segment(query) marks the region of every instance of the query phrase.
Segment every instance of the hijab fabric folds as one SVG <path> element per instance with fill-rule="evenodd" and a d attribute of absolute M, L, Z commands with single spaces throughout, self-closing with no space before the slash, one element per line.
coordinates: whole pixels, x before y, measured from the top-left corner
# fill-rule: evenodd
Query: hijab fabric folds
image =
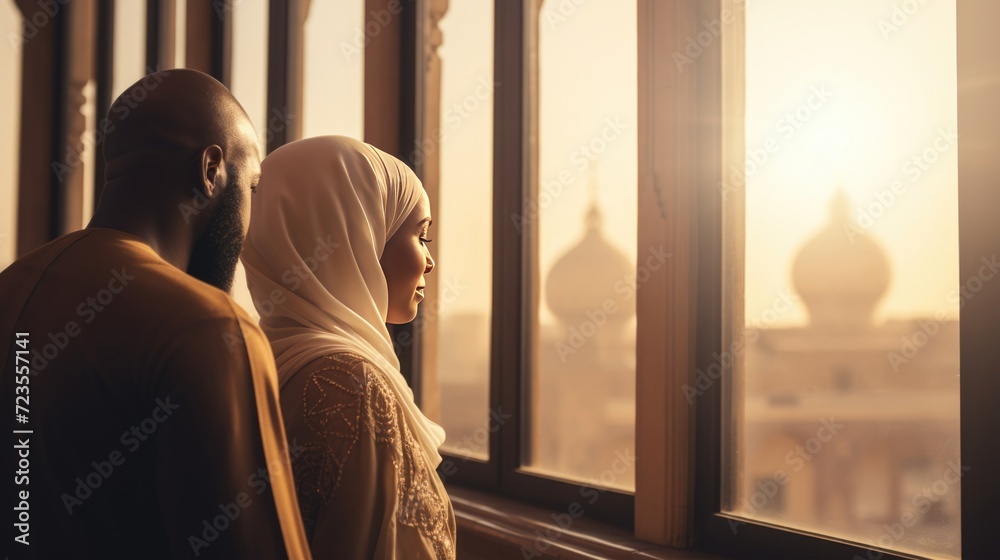
<path fill-rule="evenodd" d="M 387 241 L 399 229 L 424 194 L 417 176 L 403 162 L 365 143 L 347 137 L 325 136 L 297 141 L 278 148 L 263 161 L 261 182 L 253 199 L 250 226 L 242 256 L 249 287 L 263 329 L 272 345 L 281 387 L 306 364 L 327 354 L 347 352 L 358 354 L 372 362 L 391 387 L 414 434 L 433 468 L 442 461 L 438 449 L 445 437 L 444 430 L 425 416 L 416 405 L 412 392 L 402 375 L 385 322 L 388 306 L 387 283 L 379 261 Z"/>

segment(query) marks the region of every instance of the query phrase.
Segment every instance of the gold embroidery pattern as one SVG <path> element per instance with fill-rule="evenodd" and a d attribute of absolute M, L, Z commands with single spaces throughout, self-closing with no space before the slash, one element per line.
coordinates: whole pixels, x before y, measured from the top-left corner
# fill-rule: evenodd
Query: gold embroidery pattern
<path fill-rule="evenodd" d="M 311 373 L 303 390 L 303 413 L 306 426 L 318 439 L 317 443 L 304 446 L 296 461 L 294 476 L 300 483 L 300 503 L 307 528 L 315 527 L 320 511 L 329 503 L 340 484 L 344 464 L 361 435 L 366 432 L 381 446 L 390 451 L 397 478 L 397 498 L 396 519 L 400 524 L 414 528 L 431 543 L 439 560 L 451 560 L 456 557 L 451 532 L 448 526 L 449 514 L 448 506 L 438 493 L 432 477 L 436 475 L 427 463 L 419 446 L 404 420 L 402 409 L 387 383 L 365 358 L 354 354 L 340 353 L 327 356 L 323 359 L 333 363 Z"/>
<path fill-rule="evenodd" d="M 363 397 L 361 379 L 348 370 L 343 371 L 335 367 L 327 367 L 311 374 L 303 392 L 305 425 L 320 438 L 318 442 L 311 442 L 301 447 L 301 454 L 295 459 L 293 467 L 295 480 L 302 486 L 299 492 L 304 522 L 310 534 L 318 521 L 319 514 L 339 485 L 345 460 L 360 436 L 360 405 Z"/>

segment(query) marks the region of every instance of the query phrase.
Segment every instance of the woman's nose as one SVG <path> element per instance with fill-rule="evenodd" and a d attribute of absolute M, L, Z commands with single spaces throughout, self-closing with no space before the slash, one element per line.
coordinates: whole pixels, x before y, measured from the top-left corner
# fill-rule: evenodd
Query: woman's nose
<path fill-rule="evenodd" d="M 435 266 L 435 263 L 433 259 L 430 255 L 431 254 L 427 254 L 426 265 L 424 272 L 424 274 L 427 274 L 431 272 Z"/>

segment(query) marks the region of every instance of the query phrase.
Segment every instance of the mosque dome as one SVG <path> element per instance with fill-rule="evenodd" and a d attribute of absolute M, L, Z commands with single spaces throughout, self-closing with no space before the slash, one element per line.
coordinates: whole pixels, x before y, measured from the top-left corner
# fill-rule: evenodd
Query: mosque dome
<path fill-rule="evenodd" d="M 635 267 L 627 256 L 604 237 L 602 229 L 602 215 L 595 202 L 586 214 L 584 234 L 578 243 L 569 249 L 554 263 L 547 277 L 545 293 L 547 305 L 561 322 L 568 327 L 578 327 L 586 321 L 597 321 L 591 315 L 600 315 L 608 301 L 613 302 L 617 311 L 606 314 L 606 327 L 621 328 L 634 316 L 634 307 L 623 301 L 623 295 L 616 291 L 616 287 L 631 286 L 635 273 Z"/>
<path fill-rule="evenodd" d="M 875 309 L 888 290 L 891 280 L 890 262 L 880 244 L 851 220 L 850 201 L 842 190 L 831 199 L 828 224 L 802 247 L 794 262 L 792 272 L 794 288 L 808 309 L 811 327 L 841 330 L 870 326 Z"/>

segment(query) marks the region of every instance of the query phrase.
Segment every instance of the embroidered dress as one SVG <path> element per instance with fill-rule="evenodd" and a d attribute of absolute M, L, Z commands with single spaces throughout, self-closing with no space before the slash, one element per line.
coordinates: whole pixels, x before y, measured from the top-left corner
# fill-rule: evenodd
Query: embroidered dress
<path fill-rule="evenodd" d="M 421 413 L 404 378 L 385 323 L 389 303 L 387 281 L 380 262 L 386 245 L 426 195 L 413 171 L 397 159 L 365 143 L 345 137 L 324 136 L 297 141 L 278 148 L 263 161 L 261 182 L 253 202 L 250 227 L 242 258 L 247 274 L 248 286 L 261 318 L 260 325 L 272 345 L 281 387 L 281 405 L 289 438 L 296 489 L 315 559 L 451 559 L 455 557 L 455 521 L 450 501 L 435 469 L 442 459 L 437 449 L 445 439 L 444 430 Z"/>
<path fill-rule="evenodd" d="M 371 362 L 358 355 L 342 353 L 322 357 L 303 368 L 283 390 L 282 407 L 286 415 L 286 434 L 292 445 L 294 476 L 304 523 L 316 558 L 431 558 L 442 560 L 455 558 L 454 540 L 455 522 L 452 507 L 439 477 L 427 461 L 408 427 L 396 397 Z"/>

